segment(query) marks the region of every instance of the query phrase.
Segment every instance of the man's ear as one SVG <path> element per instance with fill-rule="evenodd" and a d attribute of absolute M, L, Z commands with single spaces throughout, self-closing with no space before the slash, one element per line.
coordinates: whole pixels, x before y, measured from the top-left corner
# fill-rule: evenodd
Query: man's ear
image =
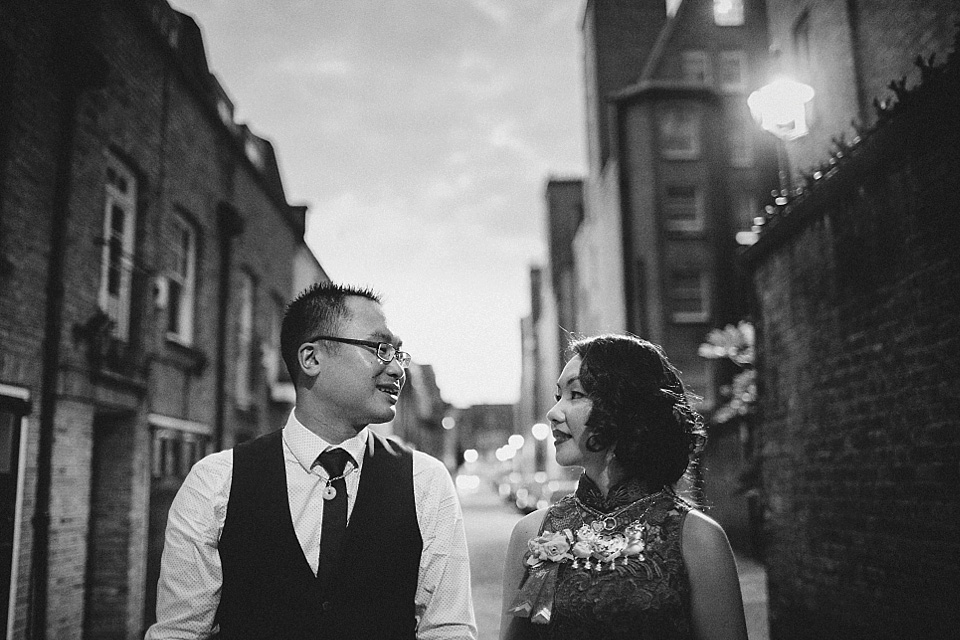
<path fill-rule="evenodd" d="M 319 348 L 315 343 L 304 343 L 299 348 L 297 353 L 298 359 L 298 363 L 302 372 L 307 376 L 311 378 L 316 377 L 321 371 Z"/>

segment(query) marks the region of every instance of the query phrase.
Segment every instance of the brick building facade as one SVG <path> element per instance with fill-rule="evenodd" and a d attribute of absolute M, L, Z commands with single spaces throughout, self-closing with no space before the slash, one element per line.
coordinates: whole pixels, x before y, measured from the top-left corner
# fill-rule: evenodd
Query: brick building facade
<path fill-rule="evenodd" d="M 767 561 L 771 637 L 776 640 L 809 639 L 953 637 L 957 634 L 960 573 L 960 316 L 960 216 L 955 187 L 960 176 L 960 56 L 954 54 L 950 65 L 935 72 L 927 68 L 921 88 L 899 95 L 898 105 L 879 114 L 879 124 L 829 164 L 833 168 L 769 221 L 759 240 L 746 254 L 758 296 L 758 350 L 763 494 L 767 509 Z M 882 24 L 893 31 L 873 34 L 874 41 L 898 42 L 905 30 L 922 29 L 923 20 L 904 20 L 900 4 Z M 863 50 L 858 57 L 878 59 L 882 53 Z"/>
<path fill-rule="evenodd" d="M 327 278 L 303 242 L 305 207 L 287 204 L 272 145 L 234 121 L 230 99 L 207 67 L 199 26 L 161 0 L 60 2 L 15 0 L 0 5 L 0 497 L 3 534 L 0 538 L 0 629 L 10 638 L 137 638 L 152 618 L 155 584 L 168 503 L 193 462 L 205 454 L 275 428 L 285 406 L 278 326 L 284 305 L 304 282 Z"/>
<path fill-rule="evenodd" d="M 698 407 L 709 417 L 730 374 L 718 364 L 698 357 L 698 348 L 710 330 L 741 319 L 747 311 L 747 283 L 736 269 L 737 232 L 749 229 L 763 199 L 776 184 L 775 148 L 751 122 L 746 97 L 765 81 L 768 65 L 767 26 L 764 2 L 756 0 L 717 3 L 707 0 L 618 2 L 610 0 L 592 0 L 586 3 L 583 24 L 589 174 L 583 185 L 584 214 L 574 241 L 577 330 L 587 334 L 625 330 L 662 345 L 690 388 L 704 400 Z M 720 425 L 713 428 L 700 470 L 704 470 L 705 504 L 739 547 L 748 552 L 751 538 L 746 499 L 738 494 L 737 478 L 747 460 L 737 430 Z"/>

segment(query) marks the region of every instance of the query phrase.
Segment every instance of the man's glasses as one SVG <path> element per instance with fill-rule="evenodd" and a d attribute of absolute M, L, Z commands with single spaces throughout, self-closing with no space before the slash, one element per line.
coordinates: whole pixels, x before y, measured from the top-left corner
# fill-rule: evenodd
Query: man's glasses
<path fill-rule="evenodd" d="M 325 340 L 368 347 L 375 350 L 377 358 L 385 364 L 389 364 L 395 358 L 402 368 L 407 368 L 411 362 L 411 354 L 400 350 L 392 344 L 388 342 L 380 342 L 328 336 L 316 336 L 305 342 L 313 342 L 319 340 Z"/>

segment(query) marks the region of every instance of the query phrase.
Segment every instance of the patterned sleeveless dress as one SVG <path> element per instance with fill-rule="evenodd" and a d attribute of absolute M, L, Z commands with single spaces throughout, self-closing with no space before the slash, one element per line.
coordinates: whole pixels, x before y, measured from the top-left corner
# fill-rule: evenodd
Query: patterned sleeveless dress
<path fill-rule="evenodd" d="M 645 493 L 640 483 L 628 480 L 614 488 L 605 499 L 597 486 L 584 473 L 575 492 L 549 508 L 540 531 L 576 531 L 585 524 L 607 535 L 623 534 L 643 536 L 643 552 L 637 556 L 620 558 L 611 563 L 561 563 L 557 574 L 553 610 L 548 624 L 532 624 L 542 640 L 684 640 L 693 638 L 690 617 L 690 588 L 681 553 L 681 533 L 684 519 L 692 507 L 668 488 L 656 493 Z M 643 525 L 638 535 L 638 523 Z"/>

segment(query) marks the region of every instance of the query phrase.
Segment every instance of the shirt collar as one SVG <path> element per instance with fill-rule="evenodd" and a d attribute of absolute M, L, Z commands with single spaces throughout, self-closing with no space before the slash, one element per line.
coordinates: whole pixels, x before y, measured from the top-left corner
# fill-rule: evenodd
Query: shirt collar
<path fill-rule="evenodd" d="M 325 440 L 304 426 L 295 416 L 295 412 L 291 410 L 283 432 L 283 439 L 303 469 L 309 473 L 318 457 L 326 449 L 336 447 L 344 449 L 352 456 L 358 468 L 362 466 L 364 454 L 369 434 L 367 428 L 362 429 L 354 436 L 336 445 Z"/>

